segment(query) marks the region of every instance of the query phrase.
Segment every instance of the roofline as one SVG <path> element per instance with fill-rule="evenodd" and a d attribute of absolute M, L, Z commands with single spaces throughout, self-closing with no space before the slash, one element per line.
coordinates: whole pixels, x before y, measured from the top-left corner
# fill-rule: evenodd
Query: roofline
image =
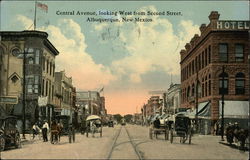
<path fill-rule="evenodd" d="M 51 50 L 54 55 L 58 55 L 59 53 L 59 52 L 54 46 L 48 39 L 48 33 L 46 32 L 34 30 L 25 30 L 23 31 L 0 31 L 0 36 L 4 36 L 9 37 L 13 36 L 18 37 L 39 37 L 44 39 L 43 43 L 47 48 Z"/>

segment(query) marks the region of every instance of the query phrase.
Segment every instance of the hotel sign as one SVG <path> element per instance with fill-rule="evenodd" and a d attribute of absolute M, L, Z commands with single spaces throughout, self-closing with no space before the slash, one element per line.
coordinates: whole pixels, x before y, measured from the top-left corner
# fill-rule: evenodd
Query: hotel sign
<path fill-rule="evenodd" d="M 250 22 L 250 21 L 218 21 L 217 24 L 217 29 L 230 30 L 249 30 Z"/>

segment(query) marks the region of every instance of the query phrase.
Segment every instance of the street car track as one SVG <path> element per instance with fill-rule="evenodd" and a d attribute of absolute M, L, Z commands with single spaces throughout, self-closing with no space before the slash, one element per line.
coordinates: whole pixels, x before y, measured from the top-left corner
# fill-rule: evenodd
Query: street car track
<path fill-rule="evenodd" d="M 123 127 L 122 125 L 117 133 L 114 138 L 114 140 L 111 147 L 110 151 L 109 151 L 107 159 L 111 159 L 112 155 L 112 154 L 114 151 L 114 149 L 118 146 L 125 144 L 128 142 L 130 142 L 139 160 L 143 160 L 143 158 L 140 152 L 137 148 L 136 146 L 137 146 L 133 141 L 131 136 L 128 131 L 126 127 L 124 125 L 124 129 L 125 129 L 128 136 L 129 141 L 128 139 L 128 141 L 117 144 L 117 140 L 120 135 L 121 131 Z"/>

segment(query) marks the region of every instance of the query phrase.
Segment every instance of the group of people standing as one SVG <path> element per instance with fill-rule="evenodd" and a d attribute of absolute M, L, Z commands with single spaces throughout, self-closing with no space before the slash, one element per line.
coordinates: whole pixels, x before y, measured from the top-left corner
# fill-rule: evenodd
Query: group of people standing
<path fill-rule="evenodd" d="M 51 142 L 54 142 L 56 139 L 56 141 L 60 141 L 61 132 L 63 128 L 63 124 L 61 123 L 56 123 L 56 122 L 54 119 L 51 124 L 51 131 L 49 125 L 47 121 L 44 121 L 43 126 L 42 124 L 42 128 L 41 130 L 36 122 L 32 127 L 33 133 L 33 140 L 37 134 L 41 131 L 42 131 L 43 142 L 47 142 L 48 140 L 48 132 L 50 129 L 51 135 Z"/>

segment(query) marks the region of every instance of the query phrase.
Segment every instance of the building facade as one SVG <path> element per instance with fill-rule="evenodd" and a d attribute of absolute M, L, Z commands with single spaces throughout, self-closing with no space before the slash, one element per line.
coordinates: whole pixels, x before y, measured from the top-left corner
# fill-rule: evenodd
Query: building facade
<path fill-rule="evenodd" d="M 180 84 L 173 84 L 171 83 L 169 88 L 167 92 L 167 97 L 166 95 L 167 99 L 166 101 L 167 103 L 167 111 L 165 111 L 169 114 L 174 114 L 180 111 L 180 107 L 181 91 Z"/>
<path fill-rule="evenodd" d="M 75 103 L 76 99 L 76 90 L 72 82 L 72 77 L 67 77 L 64 70 L 59 72 L 55 72 L 55 97 L 54 97 L 56 102 L 55 113 L 58 115 L 65 115 L 69 116 L 73 118 L 75 116 L 73 116 L 76 111 L 76 107 Z"/>
<path fill-rule="evenodd" d="M 249 49 L 249 21 L 236 21 L 232 20 L 228 21 L 218 19 L 220 15 L 217 11 L 212 11 L 209 17 L 210 23 L 207 25 L 203 23 L 200 27 L 200 35 L 194 35 L 190 42 L 185 45 L 185 49 L 181 50 L 181 59 L 180 63 L 181 67 L 181 108 L 190 108 L 193 110 L 197 109 L 199 110 L 202 104 L 209 107 L 207 117 L 211 122 L 208 126 L 212 127 L 215 122 L 221 117 L 221 103 L 222 93 L 224 94 L 225 102 L 225 117 L 244 117 L 246 118 L 249 105 L 249 65 L 248 59 Z M 237 112 L 241 109 L 241 113 Z M 222 85 L 224 82 L 224 88 Z"/>
<path fill-rule="evenodd" d="M 54 105 L 54 97 L 53 99 L 54 85 L 55 58 L 59 53 L 55 47 L 51 43 L 48 39 L 48 34 L 45 32 L 36 31 L 32 31 L 10 32 L 6 31 L 4 32 L 0 32 L 1 39 L 0 44 L 0 70 L 1 76 L 0 81 L 1 85 L 0 92 L 1 97 L 7 97 L 5 96 L 16 97 L 18 99 L 16 104 L 6 104 L 2 103 L 1 106 L 4 106 L 5 110 L 8 115 L 14 115 L 18 117 L 21 125 L 22 119 L 25 107 L 26 126 L 28 130 L 31 125 L 39 120 L 45 119 L 49 119 L 52 113 Z M 38 99 L 42 96 L 47 97 L 47 101 L 45 106 L 38 106 Z"/>

